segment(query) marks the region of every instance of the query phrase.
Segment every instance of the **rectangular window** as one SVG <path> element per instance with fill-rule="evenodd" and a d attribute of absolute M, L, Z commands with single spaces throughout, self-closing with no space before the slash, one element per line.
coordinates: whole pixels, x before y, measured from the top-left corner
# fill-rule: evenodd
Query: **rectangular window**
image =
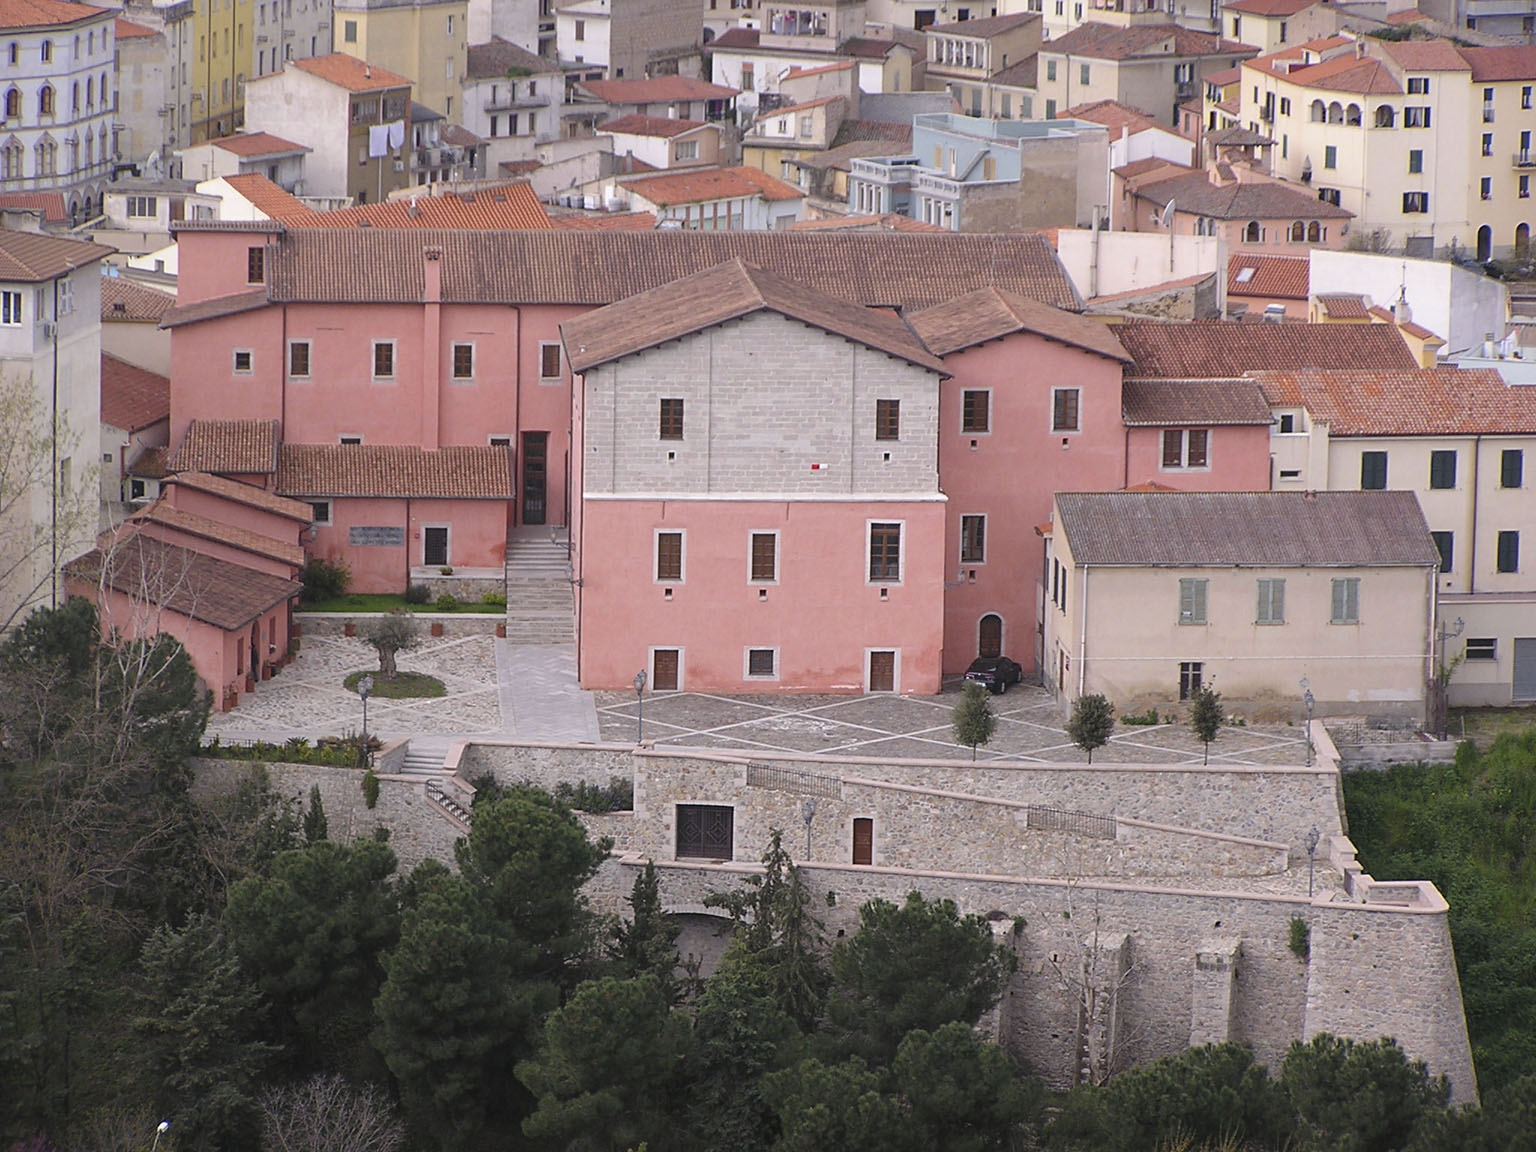
<path fill-rule="evenodd" d="M 1457 454 L 1456 450 L 1434 450 L 1431 454 L 1429 488 L 1440 490 L 1456 488 Z"/>
<path fill-rule="evenodd" d="M 311 372 L 311 347 L 309 341 L 292 341 L 289 345 L 289 373 L 291 377 L 308 378 Z"/>
<path fill-rule="evenodd" d="M 900 428 L 900 401 L 896 399 L 877 399 L 875 415 L 875 440 L 898 440 Z"/>
<path fill-rule="evenodd" d="M 252 352 L 248 350 L 234 350 L 233 355 L 233 371 L 237 374 L 249 374 L 252 370 Z"/>
<path fill-rule="evenodd" d="M 1479 191 L 1480 199 L 1485 201 L 1492 200 L 1492 181 L 1491 177 L 1482 177 L 1480 180 Z"/>
<path fill-rule="evenodd" d="M 1090 65 L 1086 63 L 1080 64 L 1080 83 L 1085 86 L 1090 84 Z"/>
<path fill-rule="evenodd" d="M 960 559 L 963 564 L 980 564 L 985 562 L 986 526 L 986 516 L 979 514 L 961 516 L 961 532 Z"/>
<path fill-rule="evenodd" d="M 1523 449 L 1505 449 L 1501 454 L 1500 487 L 1507 489 L 1520 489 L 1523 485 Z"/>
<path fill-rule="evenodd" d="M 1324 167 L 1327 169 L 1337 169 L 1337 147 L 1332 145 L 1326 145 L 1324 151 Z"/>
<path fill-rule="evenodd" d="M 775 678 L 777 669 L 777 650 L 770 648 L 753 648 L 747 650 L 746 672 L 749 678 Z"/>
<path fill-rule="evenodd" d="M 1429 81 L 1428 77 L 1409 77 L 1407 84 L 1407 93 L 1411 95 L 1424 95 L 1428 93 L 1429 87 Z"/>
<path fill-rule="evenodd" d="M 1496 638 L 1470 638 L 1466 641 L 1465 652 L 1465 659 L 1469 661 L 1492 661 L 1497 659 L 1497 643 Z"/>
<path fill-rule="evenodd" d="M 1256 622 L 1260 624 L 1282 624 L 1285 620 L 1285 579 L 1270 578 L 1257 580 L 1257 609 Z"/>
<path fill-rule="evenodd" d="M 681 858 L 728 860 L 733 859 L 734 829 L 734 812 L 731 807 L 720 805 L 681 805 L 677 805 L 676 843 L 676 857 Z"/>
<path fill-rule="evenodd" d="M 1406 214 L 1422 214 L 1429 212 L 1429 197 L 1427 192 L 1403 192 L 1402 197 L 1402 211 Z"/>
<path fill-rule="evenodd" d="M 452 347 L 452 374 L 454 379 L 472 379 L 474 375 L 474 345 L 470 343 L 455 343 Z"/>
<path fill-rule="evenodd" d="M 683 578 L 683 533 L 678 531 L 656 532 L 655 543 L 656 560 L 655 567 L 657 582 L 681 582 Z"/>
<path fill-rule="evenodd" d="M 395 370 L 394 361 L 395 346 L 393 341 L 374 341 L 373 346 L 373 378 L 393 378 Z"/>
<path fill-rule="evenodd" d="M 1422 106 L 1410 106 L 1404 108 L 1404 127 L 1409 128 L 1431 128 L 1431 108 Z"/>
<path fill-rule="evenodd" d="M 265 251 L 263 246 L 253 246 L 248 249 L 248 256 L 247 279 L 250 284 L 264 284 L 264 261 Z"/>
<path fill-rule="evenodd" d="M 989 429 L 990 392 L 986 390 L 966 390 L 963 395 L 961 428 L 964 433 L 986 433 Z"/>
<path fill-rule="evenodd" d="M 1516 531 L 1500 531 L 1497 537 L 1496 560 L 1496 570 L 1500 573 L 1516 573 L 1519 569 L 1519 555 L 1520 533 Z"/>
<path fill-rule="evenodd" d="M 1452 571 L 1454 562 L 1454 534 L 1450 531 L 1432 531 L 1431 535 L 1439 555 L 1439 572 L 1447 573 Z"/>
<path fill-rule="evenodd" d="M 1485 158 L 1493 155 L 1493 133 L 1483 133 L 1481 139 L 1481 153 Z"/>
<path fill-rule="evenodd" d="M 17 326 L 22 324 L 22 293 L 14 291 L 2 291 L 0 295 L 0 324 L 8 326 Z"/>
<path fill-rule="evenodd" d="M 1530 198 L 1530 175 L 1523 174 L 1518 177 L 1517 188 L 1517 194 L 1518 198 Z"/>
<path fill-rule="evenodd" d="M 1056 432 L 1075 432 L 1080 430 L 1080 389 L 1076 388 L 1053 388 L 1052 430 Z"/>
<path fill-rule="evenodd" d="M 870 583 L 896 583 L 901 579 L 901 524 L 874 522 L 869 526 L 869 559 L 868 578 Z"/>
<path fill-rule="evenodd" d="M 343 23 L 343 34 L 344 42 L 349 43 L 357 43 L 357 20 L 345 20 Z"/>
<path fill-rule="evenodd" d="M 1331 603 L 1330 622 L 1334 624 L 1357 624 L 1359 620 L 1359 578 L 1334 578 L 1331 582 Z"/>
<path fill-rule="evenodd" d="M 539 348 L 540 362 L 540 378 L 546 380 L 558 379 L 561 375 L 561 348 L 560 343 L 541 343 Z"/>
<path fill-rule="evenodd" d="M 1421 174 L 1423 171 L 1423 150 L 1415 149 L 1408 152 L 1408 172 L 1411 174 Z"/>
<path fill-rule="evenodd" d="M 1207 600 L 1208 580 L 1203 578 L 1181 578 L 1179 582 L 1179 624 L 1184 625 L 1203 625 L 1207 623 Z"/>
<path fill-rule="evenodd" d="M 332 512 L 332 506 L 330 500 L 309 501 L 313 514 L 313 519 L 315 524 L 331 524 Z"/>
<path fill-rule="evenodd" d="M 1055 60 L 1048 60 L 1046 66 L 1046 78 L 1048 82 L 1055 82 L 1057 79 L 1057 72 L 1058 62 Z"/>
<path fill-rule="evenodd" d="M 1208 467 L 1208 453 L 1209 431 L 1205 429 L 1168 429 L 1163 432 L 1162 465 L 1164 469 L 1198 469 Z"/>
<path fill-rule="evenodd" d="M 1360 486 L 1362 490 L 1384 490 L 1387 486 L 1388 464 L 1388 455 L 1386 451 L 1362 451 L 1361 458 Z"/>
<path fill-rule="evenodd" d="M 684 400 L 680 398 L 664 398 L 659 401 L 659 438 L 665 440 L 682 440 L 684 436 Z"/>
<path fill-rule="evenodd" d="M 1200 692 L 1203 686 L 1203 664 L 1199 662 L 1180 662 L 1179 700 L 1188 700 Z"/>
<path fill-rule="evenodd" d="M 127 216 L 134 218 L 149 218 L 157 215 L 157 197 L 152 196 L 130 195 L 127 199 Z"/>
<path fill-rule="evenodd" d="M 750 535 L 750 580 L 755 583 L 771 583 L 777 581 L 777 534 L 772 532 L 755 532 Z"/>

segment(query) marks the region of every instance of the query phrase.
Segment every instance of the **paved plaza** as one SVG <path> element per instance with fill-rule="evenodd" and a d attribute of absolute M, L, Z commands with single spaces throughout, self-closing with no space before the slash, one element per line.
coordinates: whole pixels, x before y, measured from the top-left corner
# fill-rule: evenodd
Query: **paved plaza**
<path fill-rule="evenodd" d="M 640 708 L 633 693 L 590 693 L 576 685 L 574 649 L 569 645 L 518 645 L 488 635 L 426 640 L 418 650 L 399 654 L 399 667 L 441 678 L 447 690 L 443 698 L 369 701 L 369 730 L 386 739 L 410 737 L 435 748 L 465 738 L 634 743 Z M 953 741 L 951 710 L 960 697 L 958 682 L 938 696 L 732 696 L 687 692 L 647 694 L 643 702 L 644 739 L 649 744 L 887 758 L 970 759 L 972 750 Z M 212 716 L 208 733 L 229 740 L 312 738 L 361 730 L 362 702 L 341 684 L 348 673 L 377 667 L 377 655 L 359 638 L 305 636 L 302 652 L 278 676 L 242 697 L 237 710 Z M 1059 709 L 1045 690 L 1023 684 L 991 700 L 999 723 L 990 743 L 976 752 L 980 761 L 1083 762 L 1087 757 L 1067 738 Z M 1095 762 L 1186 763 L 1201 760 L 1201 747 L 1185 723 L 1119 727 L 1109 745 L 1095 752 Z M 1301 727 L 1225 727 L 1210 751 L 1223 763 L 1266 765 L 1300 763 L 1306 752 Z"/>

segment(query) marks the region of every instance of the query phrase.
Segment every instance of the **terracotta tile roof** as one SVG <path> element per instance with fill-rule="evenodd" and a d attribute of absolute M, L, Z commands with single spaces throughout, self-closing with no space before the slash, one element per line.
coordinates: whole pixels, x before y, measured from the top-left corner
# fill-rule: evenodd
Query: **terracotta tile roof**
<path fill-rule="evenodd" d="M 737 257 L 787 278 L 862 304 L 919 308 L 991 283 L 1058 307 L 1076 310 L 1082 305 L 1051 246 L 1038 235 L 743 231 L 739 232 L 546 230 L 514 232 L 419 232 L 389 229 L 304 229 L 288 231 L 268 253 L 269 290 L 273 301 L 359 302 L 420 301 L 423 297 L 423 248 L 442 248 L 441 286 L 444 301 L 605 305 Z"/>
<path fill-rule="evenodd" d="M 1407 491 L 1338 491 L 1313 493 L 1121 492 L 1057 494 L 1058 531 L 1064 531 L 1075 563 L 1088 565 L 1178 567 L 1234 566 L 1281 567 L 1433 566 L 1439 558 L 1415 495 Z"/>
<path fill-rule="evenodd" d="M 807 68 L 797 66 L 789 68 L 782 79 L 790 79 L 848 70 L 854 68 L 855 62 L 851 60 L 842 60 L 831 63 Z"/>
<path fill-rule="evenodd" d="M 598 99 L 613 105 L 661 103 L 698 100 L 725 100 L 740 95 L 739 90 L 714 84 L 695 78 L 674 75 L 635 80 L 588 81 L 580 86 Z"/>
<path fill-rule="evenodd" d="M 102 423 L 132 433 L 170 417 L 170 386 L 168 378 L 145 370 L 109 354 L 102 352 L 100 372 L 100 418 Z"/>
<path fill-rule="evenodd" d="M 1165 171 L 1170 174 L 1186 175 L 1200 170 L 1155 156 L 1150 156 L 1128 162 L 1113 170 L 1114 174 L 1129 180 L 1135 180 L 1150 173 Z"/>
<path fill-rule="evenodd" d="M 225 183 L 271 220 L 287 223 L 297 223 L 319 215 L 310 208 L 261 173 L 240 173 L 223 177 Z"/>
<path fill-rule="evenodd" d="M 870 140 L 856 140 L 836 147 L 814 152 L 787 162 L 803 169 L 819 170 L 836 169 L 848 170 L 851 166 L 851 160 L 858 158 L 888 156 L 892 153 L 889 142 Z"/>
<path fill-rule="evenodd" d="M 163 316 L 176 303 L 173 295 L 148 288 L 122 276 L 103 276 L 101 288 L 101 318 L 103 322 L 159 322 Z"/>
<path fill-rule="evenodd" d="M 168 462 L 173 471 L 201 471 L 217 473 L 268 474 L 277 470 L 277 453 L 278 437 L 276 420 L 192 420 L 180 444 Z"/>
<path fill-rule="evenodd" d="M 213 298 L 184 305 L 174 306 L 162 314 L 160 328 L 173 328 L 186 324 L 238 314 L 263 308 L 268 304 L 267 290 L 263 287 L 248 292 Z"/>
<path fill-rule="evenodd" d="M 605 214 L 597 216 L 579 215 L 551 216 L 551 224 L 556 229 L 591 231 L 652 231 L 658 222 L 652 212 L 622 212 Z"/>
<path fill-rule="evenodd" d="M 1470 66 L 1452 42 L 1447 40 L 1406 40 L 1397 42 L 1381 41 L 1374 47 L 1389 56 L 1403 68 L 1418 71 L 1468 71 Z"/>
<path fill-rule="evenodd" d="M 1309 296 L 1310 260 L 1305 256 L 1275 256 L 1239 253 L 1229 256 L 1227 295 L 1283 299 L 1306 300 Z"/>
<path fill-rule="evenodd" d="M 1536 45 L 1464 48 L 1459 52 L 1471 69 L 1472 80 L 1478 83 L 1536 79 Z"/>
<path fill-rule="evenodd" d="M 115 19 L 115 39 L 120 40 L 155 37 L 161 34 L 157 30 L 132 22 L 119 17 Z"/>
<path fill-rule="evenodd" d="M 1311 368 L 1329 370 L 1360 369 L 1411 369 L 1417 366 L 1413 355 L 1394 328 L 1384 325 L 1353 326 L 1322 324 L 1242 324 L 1223 320 L 1173 324 L 1134 322 L 1117 325 L 1114 332 L 1135 361 L 1133 376 L 1155 378 L 1229 378 L 1267 369 Z"/>
<path fill-rule="evenodd" d="M 1112 99 L 1106 99 L 1078 105 L 1058 114 L 1056 119 L 1067 119 L 1084 120 L 1104 125 L 1110 129 L 1109 136 L 1111 140 L 1119 139 L 1123 127 L 1133 134 L 1152 129 L 1169 132 L 1168 128 L 1136 109 Z"/>
<path fill-rule="evenodd" d="M 926 223 L 901 214 L 888 213 L 881 215 L 846 217 L 833 217 L 817 220 L 798 221 L 788 226 L 790 231 L 814 231 L 847 230 L 908 232 L 936 233 L 949 231 L 939 225 Z"/>
<path fill-rule="evenodd" d="M 708 122 L 630 114 L 600 125 L 595 130 L 599 133 L 613 133 L 663 138 L 672 138 L 694 129 L 707 126 Z"/>
<path fill-rule="evenodd" d="M 173 507 L 162 499 L 133 516 L 129 520 L 146 522 L 202 539 L 224 544 L 252 554 L 289 564 L 297 568 L 303 566 L 305 557 L 302 546 Z"/>
<path fill-rule="evenodd" d="M 538 56 L 507 40 L 493 36 L 489 42 L 467 46 L 466 79 L 492 79 L 509 78 L 509 73 L 520 73 L 525 76 L 560 72 L 559 64 L 555 60 Z"/>
<path fill-rule="evenodd" d="M 1269 404 L 1257 383 L 1249 378 L 1234 379 L 1159 380 L 1127 379 L 1122 384 L 1122 412 L 1126 426 L 1206 425 L 1270 425 L 1273 419 Z"/>
<path fill-rule="evenodd" d="M 735 259 L 565 322 L 560 328 L 572 370 L 580 373 L 620 358 L 758 312 L 773 312 L 947 376 L 943 363 L 926 348 L 905 322 L 888 311 L 870 308 L 818 291 Z"/>
<path fill-rule="evenodd" d="M 1359 294 L 1341 293 L 1317 294 L 1316 300 L 1325 316 L 1332 320 L 1369 320 L 1370 316 L 1365 301 L 1365 297 Z"/>
<path fill-rule="evenodd" d="M 1036 87 L 1038 72 L 1038 53 L 1032 53 L 1021 60 L 992 74 L 989 78 L 989 82 L 995 85 L 1030 88 Z"/>
<path fill-rule="evenodd" d="M 55 192 L 10 192 L 0 194 L 0 210 L 13 210 L 35 212 L 40 212 L 45 223 L 61 223 L 68 220 L 68 211 L 62 194 Z"/>
<path fill-rule="evenodd" d="M 786 105 L 767 111 L 761 112 L 755 117 L 755 121 L 760 121 L 832 104 L 838 102 L 846 102 L 846 96 L 835 95 L 823 97 L 792 105 Z"/>
<path fill-rule="evenodd" d="M 804 192 L 758 169 L 747 167 L 690 170 L 620 181 L 622 187 L 663 208 L 680 204 L 699 203 L 723 199 L 756 196 L 770 202 L 794 200 L 804 198 Z"/>
<path fill-rule="evenodd" d="M 1340 207 L 1318 199 L 1316 194 L 1279 182 L 1241 181 L 1218 185 L 1211 182 L 1203 170 L 1159 181 L 1138 183 L 1134 190 L 1136 196 L 1164 207 L 1170 200 L 1176 201 L 1176 212 L 1227 220 L 1276 219 L 1352 219 L 1354 214 Z"/>
<path fill-rule="evenodd" d="M 313 508 L 305 502 L 288 499 L 266 490 L 210 473 L 189 471 L 176 474 L 169 480 L 170 484 L 216 496 L 291 519 L 306 525 L 313 522 Z"/>
<path fill-rule="evenodd" d="M 308 146 L 292 142 L 267 132 L 247 132 L 208 141 L 209 145 L 245 158 L 260 158 L 311 153 L 312 149 Z"/>
<path fill-rule="evenodd" d="M 910 147 L 912 136 L 912 126 L 910 122 L 904 124 L 881 121 L 854 119 L 844 119 L 833 142 L 834 146 L 840 146 L 858 140 L 877 140 L 886 141 L 906 147 Z"/>
<path fill-rule="evenodd" d="M 1241 77 L 1241 65 L 1225 69 L 1205 77 L 1205 83 L 1219 86 L 1223 86 L 1240 81 Z"/>
<path fill-rule="evenodd" d="M 984 38 L 997 35 L 1042 20 L 1039 13 L 1025 12 L 931 25 L 925 31 L 934 33 Z"/>
<path fill-rule="evenodd" d="M 1321 0 L 1230 0 L 1223 5 L 1223 11 L 1269 17 L 1285 17 L 1292 16 L 1317 4 Z"/>
<path fill-rule="evenodd" d="M 0 229 L 0 281 L 35 283 L 51 280 L 75 269 L 100 261 L 115 252 L 114 248 L 79 240 L 50 235 Z"/>
<path fill-rule="evenodd" d="M 73 24 L 105 14 L 110 10 L 59 0 L 0 0 L 0 29 L 11 30 L 21 30 L 29 28 L 41 28 Z"/>
<path fill-rule="evenodd" d="M 1330 91 L 1349 92 L 1357 94 L 1402 94 L 1402 88 L 1390 69 L 1380 60 L 1369 58 L 1358 59 L 1351 55 L 1342 55 L 1312 65 L 1293 67 L 1287 72 L 1275 64 L 1276 56 L 1245 62 L 1244 67 L 1256 67 L 1296 85 Z"/>
<path fill-rule="evenodd" d="M 1221 146 L 1245 146 L 1272 145 L 1274 142 L 1272 138 L 1261 133 L 1236 125 L 1207 134 L 1206 143 Z"/>
<path fill-rule="evenodd" d="M 344 53 L 338 52 L 289 62 L 287 66 L 298 69 L 336 86 L 355 92 L 370 92 L 399 87 L 409 87 L 411 83 L 409 79 Z"/>
<path fill-rule="evenodd" d="M 884 59 L 895 48 L 905 48 L 921 55 L 923 46 L 923 39 L 921 34 L 904 35 L 905 30 L 891 29 L 895 35 L 891 38 L 855 37 L 845 40 L 838 50 L 840 54 L 869 59 Z"/>
<path fill-rule="evenodd" d="M 1215 35 L 1193 31 L 1172 23 L 1123 27 L 1087 21 L 1066 33 L 1042 44 L 1040 51 L 1047 54 L 1113 60 L 1132 59 L 1143 56 L 1174 57 L 1232 55 L 1255 56 L 1258 50 L 1250 46 L 1223 39 Z M 1163 47 L 1171 43 L 1171 52 Z"/>
<path fill-rule="evenodd" d="M 755 48 L 760 44 L 760 30 L 741 27 L 731 27 L 708 43 L 709 50 L 728 49 Z"/>
<path fill-rule="evenodd" d="M 1109 327 L 1101 321 L 1054 308 L 1015 293 L 988 286 L 912 314 L 908 318 L 913 329 L 936 355 L 943 356 L 1018 332 L 1028 332 L 1123 363 L 1130 363 L 1130 358 Z"/>
<path fill-rule="evenodd" d="M 502 161 L 498 166 L 502 173 L 512 176 L 524 176 L 543 167 L 543 163 L 535 159 L 516 160 Z"/>
<path fill-rule="evenodd" d="M 444 447 L 431 452 L 418 446 L 282 444 L 276 490 L 292 496 L 475 499 L 507 500 L 514 496 L 510 456 L 506 448 L 472 446 Z"/>
<path fill-rule="evenodd" d="M 448 145 L 458 147 L 478 147 L 488 142 L 459 124 L 448 124 L 441 128 L 439 136 L 442 143 Z"/>
<path fill-rule="evenodd" d="M 452 192 L 437 196 L 423 196 L 411 199 L 396 199 L 322 213 L 311 213 L 285 222 L 294 228 L 354 228 L 363 226 L 394 229 L 547 229 L 551 227 L 549 217 L 526 180 L 463 192 Z"/>
<path fill-rule="evenodd" d="M 102 585 L 130 597 L 141 598 L 148 588 L 159 607 L 230 632 L 243 629 L 260 616 L 301 592 L 300 583 L 156 539 L 130 525 L 118 534 L 115 544 L 105 553 L 100 547 L 65 566 L 66 577 L 89 584 Z"/>
<path fill-rule="evenodd" d="M 1495 369 L 1443 369 L 1383 370 L 1332 372 L 1290 370 L 1254 373 L 1272 407 L 1306 407 L 1316 421 L 1328 423 L 1333 436 L 1443 436 L 1536 434 L 1536 389 L 1506 385 Z M 1385 325 L 1372 325 L 1352 331 L 1393 330 Z"/>
<path fill-rule="evenodd" d="M 1419 339 L 1442 345 L 1447 343 L 1429 329 L 1410 321 L 1397 325 L 1402 332 Z"/>
<path fill-rule="evenodd" d="M 169 474 L 166 448 L 155 446 L 145 450 L 128 465 L 127 471 L 130 476 L 145 478 L 163 478 Z"/>

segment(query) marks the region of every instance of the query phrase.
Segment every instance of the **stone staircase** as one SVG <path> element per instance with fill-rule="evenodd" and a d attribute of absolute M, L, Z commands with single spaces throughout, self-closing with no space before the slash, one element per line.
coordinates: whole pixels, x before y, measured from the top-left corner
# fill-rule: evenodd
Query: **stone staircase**
<path fill-rule="evenodd" d="M 413 736 L 407 748 L 403 765 L 403 772 L 409 774 L 419 774 L 439 776 L 443 773 L 445 759 L 452 741 L 445 738 Z"/>
<path fill-rule="evenodd" d="M 507 640 L 516 645 L 545 645 L 574 643 L 574 609 L 566 528 L 521 528 L 509 539 L 506 554 Z"/>

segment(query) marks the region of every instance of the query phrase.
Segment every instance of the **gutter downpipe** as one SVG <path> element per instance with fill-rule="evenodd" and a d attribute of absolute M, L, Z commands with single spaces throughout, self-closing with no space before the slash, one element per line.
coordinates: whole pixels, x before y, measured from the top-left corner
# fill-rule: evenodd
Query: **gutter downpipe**
<path fill-rule="evenodd" d="M 1475 593 L 1478 518 L 1480 450 L 1482 434 L 1477 434 L 1474 438 L 1472 461 L 1471 491 L 1470 542 L 1469 552 L 1468 593 Z"/>
<path fill-rule="evenodd" d="M 50 607 L 57 608 L 59 548 L 58 544 L 59 450 L 59 331 L 60 325 L 59 302 L 59 277 L 52 281 L 53 313 L 51 360 L 51 414 L 50 445 L 51 467 L 50 494 Z"/>
<path fill-rule="evenodd" d="M 1086 682 L 1086 633 L 1088 600 L 1087 595 L 1089 572 L 1089 566 L 1082 566 L 1082 578 L 1080 596 L 1080 625 L 1079 648 L 1078 693 L 1080 699 L 1085 692 Z"/>

